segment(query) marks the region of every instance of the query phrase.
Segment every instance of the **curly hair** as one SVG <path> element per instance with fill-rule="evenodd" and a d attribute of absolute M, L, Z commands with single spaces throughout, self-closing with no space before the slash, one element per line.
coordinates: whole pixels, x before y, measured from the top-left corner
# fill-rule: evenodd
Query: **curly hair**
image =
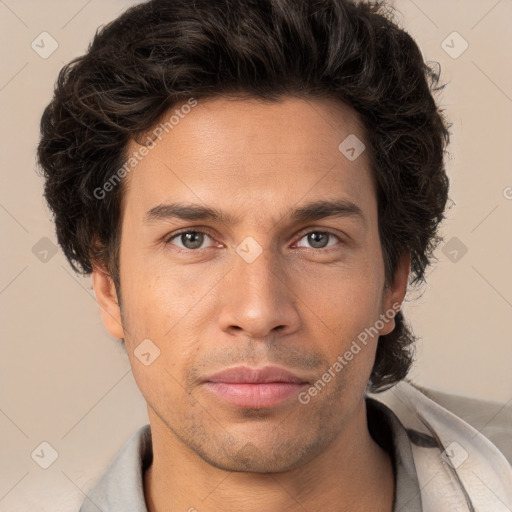
<path fill-rule="evenodd" d="M 445 86 L 439 86 L 439 68 L 424 62 L 416 42 L 395 22 L 392 8 L 381 2 L 359 2 L 344 0 L 189 0 L 152 0 L 133 6 L 109 24 L 99 28 L 85 54 L 70 61 L 59 73 L 52 99 L 42 115 L 37 159 L 45 179 L 44 195 L 54 215 L 58 242 L 74 270 L 89 275 L 97 263 L 108 270 L 119 292 L 120 217 L 125 179 L 99 201 L 94 191 L 105 184 L 125 163 L 127 145 L 156 125 L 168 110 L 187 99 L 237 95 L 274 101 L 290 95 L 306 98 L 332 98 L 354 108 L 363 123 L 367 137 L 365 141 L 377 189 L 378 221 L 387 285 L 391 282 L 403 254 L 411 256 L 410 285 L 425 282 L 425 272 L 441 239 L 438 230 L 448 198 L 448 180 L 444 166 L 444 153 L 449 140 L 449 126 L 432 95 Z M 380 336 L 369 388 L 378 393 L 406 377 L 413 360 L 415 337 L 401 311 L 395 317 L 396 327 L 390 334 Z"/>

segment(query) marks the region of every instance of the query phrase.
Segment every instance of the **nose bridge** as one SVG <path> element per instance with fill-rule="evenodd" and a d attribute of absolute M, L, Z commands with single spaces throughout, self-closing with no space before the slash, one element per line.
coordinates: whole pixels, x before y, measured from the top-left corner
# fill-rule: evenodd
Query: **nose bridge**
<path fill-rule="evenodd" d="M 278 253 L 273 252 L 270 247 L 263 248 L 253 239 L 246 239 L 237 248 L 234 260 L 234 264 L 223 294 L 223 307 L 220 319 L 223 329 L 242 329 L 249 335 L 255 338 L 267 336 L 276 327 L 289 331 L 296 329 L 299 323 L 299 317 L 293 293 L 287 283 L 285 273 L 278 271 L 281 267 Z"/>
<path fill-rule="evenodd" d="M 244 288 L 247 293 L 248 299 L 253 295 L 248 292 L 252 291 L 257 292 L 262 297 L 267 294 L 266 299 L 275 300 L 276 288 L 277 283 L 275 283 L 277 271 L 279 265 L 278 256 L 272 253 L 272 249 L 268 248 L 261 248 L 261 252 L 257 251 L 253 246 L 240 244 L 237 250 L 238 257 L 236 261 L 234 270 L 239 276 L 240 282 L 245 284 Z M 244 252 L 249 246 L 249 252 L 244 254 Z"/>

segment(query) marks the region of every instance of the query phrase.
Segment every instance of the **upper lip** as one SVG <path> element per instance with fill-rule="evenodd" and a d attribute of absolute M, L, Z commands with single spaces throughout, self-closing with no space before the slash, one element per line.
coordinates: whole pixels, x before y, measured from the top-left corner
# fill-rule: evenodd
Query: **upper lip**
<path fill-rule="evenodd" d="M 239 366 L 223 370 L 208 377 L 202 380 L 205 382 L 241 383 L 269 383 L 273 382 L 294 383 L 306 383 L 306 380 L 281 367 L 275 366 L 268 366 L 260 368 L 252 368 L 244 366 Z"/>

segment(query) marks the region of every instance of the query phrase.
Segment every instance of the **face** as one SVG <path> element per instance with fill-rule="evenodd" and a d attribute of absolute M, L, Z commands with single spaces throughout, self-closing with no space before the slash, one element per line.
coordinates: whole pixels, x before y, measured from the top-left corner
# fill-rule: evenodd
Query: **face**
<path fill-rule="evenodd" d="M 378 229 L 376 193 L 365 150 L 356 160 L 347 158 L 337 147 L 351 134 L 364 142 L 365 134 L 356 114 L 346 106 L 327 100 L 288 98 L 275 104 L 252 100 L 216 99 L 201 101 L 153 146 L 128 176 L 123 204 L 120 261 L 122 312 L 117 305 L 111 280 L 96 268 L 93 278 L 110 334 L 124 339 L 135 379 L 147 402 L 152 427 L 179 441 L 211 465 L 231 471 L 276 472 L 300 467 L 327 449 L 344 428 L 361 403 L 374 361 L 378 335 L 393 331 L 394 320 L 382 318 L 404 294 L 407 275 L 405 267 L 387 288 Z M 353 341 L 376 325 L 378 333 L 354 348 Z M 127 152 L 141 149 L 132 142 Z"/>

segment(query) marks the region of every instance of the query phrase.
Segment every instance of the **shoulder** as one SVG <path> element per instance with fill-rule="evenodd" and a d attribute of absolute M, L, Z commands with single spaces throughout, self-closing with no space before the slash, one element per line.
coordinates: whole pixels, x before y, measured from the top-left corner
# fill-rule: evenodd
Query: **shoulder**
<path fill-rule="evenodd" d="M 116 512 L 123 512 L 129 510 L 133 512 L 146 512 L 143 482 L 144 469 L 152 462 L 152 439 L 150 425 L 144 425 L 131 435 L 111 462 L 104 473 L 88 493 L 79 512 L 97 512 L 97 510 Z"/>
<path fill-rule="evenodd" d="M 507 459 L 510 464 L 512 464 L 512 400 L 504 404 L 502 403 L 448 393 L 414 385 L 420 392 L 470 425 L 493 443 L 503 454 Z"/>
<path fill-rule="evenodd" d="M 512 507 L 512 467 L 510 462 L 512 457 L 512 429 L 510 406 L 473 398 L 444 393 L 417 386 L 408 381 L 403 381 L 390 388 L 378 393 L 371 393 L 370 397 L 384 404 L 394 413 L 407 432 L 420 485 L 424 510 L 440 512 L 448 502 L 453 505 L 449 510 L 466 510 L 469 505 L 471 510 L 494 512 L 499 509 L 500 503 Z"/>

